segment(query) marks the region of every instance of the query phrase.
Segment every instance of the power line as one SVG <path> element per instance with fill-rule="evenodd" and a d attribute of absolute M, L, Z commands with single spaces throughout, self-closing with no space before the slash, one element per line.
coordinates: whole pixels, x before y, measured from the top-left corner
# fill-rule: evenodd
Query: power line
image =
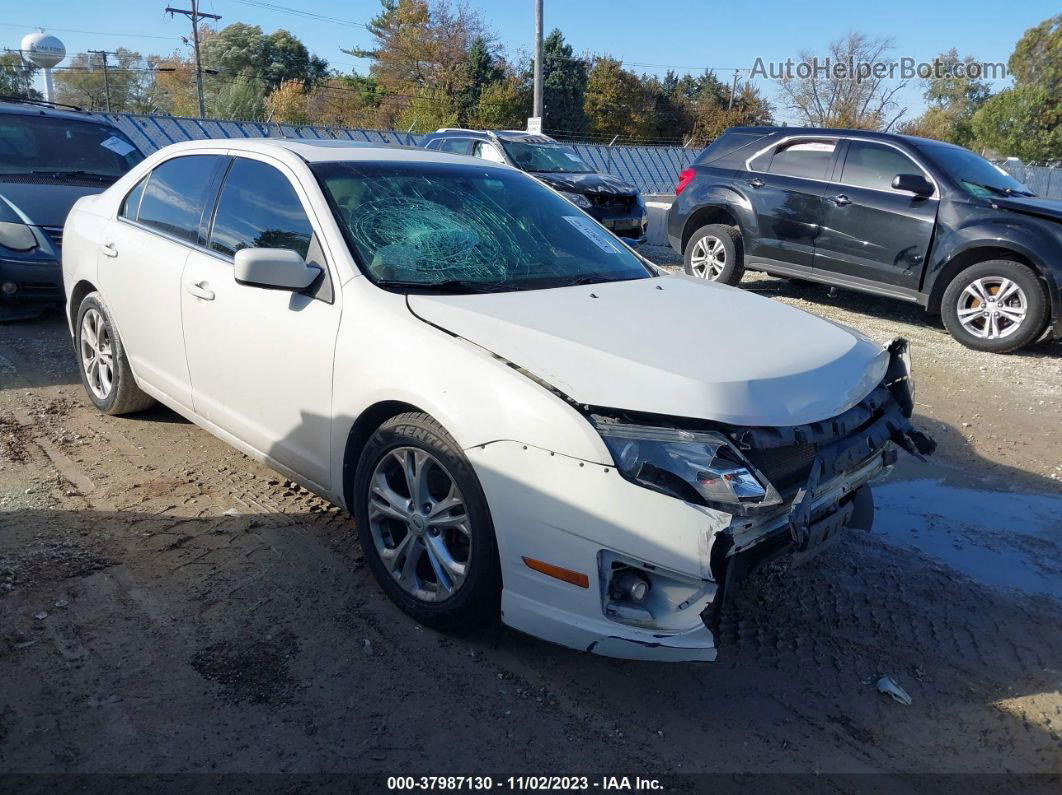
<path fill-rule="evenodd" d="M 113 55 L 117 57 L 118 52 L 110 52 L 103 50 L 89 50 L 88 53 L 101 56 L 103 71 L 105 90 L 105 108 L 107 113 L 111 113 L 111 103 L 110 86 L 108 70 L 108 56 Z"/>
<path fill-rule="evenodd" d="M 369 28 L 366 24 L 357 22 L 279 5 L 259 0 L 232 0 L 235 2 L 249 6 L 282 13 L 287 13 L 321 21 L 367 29 Z"/>
<path fill-rule="evenodd" d="M 48 26 L 46 29 L 50 31 L 91 35 L 95 35 L 119 37 L 135 37 L 160 40 L 183 40 L 182 37 L 165 36 L 109 31 L 97 31 L 77 29 L 68 29 Z M 39 26 L 34 25 L 24 25 L 9 23 L 0 23 L 0 26 L 24 29 L 32 29 Z"/>

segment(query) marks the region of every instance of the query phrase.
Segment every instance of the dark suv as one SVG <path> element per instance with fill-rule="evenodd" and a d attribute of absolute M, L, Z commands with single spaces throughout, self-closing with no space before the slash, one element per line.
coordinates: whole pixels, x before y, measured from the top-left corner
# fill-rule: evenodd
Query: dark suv
<path fill-rule="evenodd" d="M 598 173 L 572 149 L 545 135 L 514 131 L 483 131 L 447 128 L 426 135 L 420 143 L 428 149 L 472 156 L 509 165 L 529 173 L 556 190 L 618 236 L 640 241 L 644 238 L 648 218 L 643 200 L 637 188 L 612 175 Z"/>
<path fill-rule="evenodd" d="M 68 213 L 75 201 L 83 196 L 103 191 L 145 156 L 118 128 L 91 114 L 36 101 L 0 98 L 0 302 L 39 303 L 64 301 L 60 260 L 63 227 Z"/>
<path fill-rule="evenodd" d="M 675 199 L 667 217 L 670 245 L 683 254 L 686 273 L 736 285 L 745 269 L 854 289 L 917 303 L 933 313 L 940 313 L 949 332 L 964 345 L 981 351 L 1010 352 L 1044 336 L 1062 337 L 1062 201 L 1039 198 L 997 166 L 964 148 L 921 138 L 853 130 L 753 127 L 729 129 L 680 174 Z"/>

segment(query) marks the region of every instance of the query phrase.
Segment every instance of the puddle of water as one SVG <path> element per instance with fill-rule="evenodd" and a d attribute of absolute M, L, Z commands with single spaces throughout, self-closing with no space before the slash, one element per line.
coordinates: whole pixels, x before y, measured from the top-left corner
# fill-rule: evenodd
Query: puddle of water
<path fill-rule="evenodd" d="M 876 511 L 874 532 L 893 544 L 916 549 L 985 585 L 1010 588 L 1033 594 L 1045 594 L 1062 600 L 1062 496 L 1031 495 L 963 488 L 932 479 L 917 479 L 876 484 L 874 488 Z"/>

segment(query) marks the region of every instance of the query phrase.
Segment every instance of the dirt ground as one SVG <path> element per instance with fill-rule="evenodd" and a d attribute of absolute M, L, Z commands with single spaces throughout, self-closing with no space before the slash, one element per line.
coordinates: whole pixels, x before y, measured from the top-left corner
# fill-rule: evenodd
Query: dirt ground
<path fill-rule="evenodd" d="M 385 774 L 726 774 L 725 782 L 748 782 L 747 774 L 796 773 L 786 789 L 947 789 L 1014 788 L 1002 773 L 1062 774 L 1062 344 L 1044 342 L 1016 356 L 981 355 L 962 348 L 914 307 L 749 275 L 747 288 L 859 328 L 883 342 L 901 333 L 912 341 L 917 371 L 917 424 L 942 444 L 930 465 L 904 463 L 878 491 L 877 530 L 855 535 L 799 570 L 774 565 L 750 580 L 724 618 L 718 663 L 670 666 L 605 659 L 558 648 L 501 627 L 449 637 L 416 625 L 386 599 L 370 577 L 349 517 L 161 407 L 131 418 L 101 417 L 84 397 L 60 315 L 0 325 L 0 773 L 359 773 L 382 787 Z M 890 675 L 914 700 L 907 707 L 877 692 L 876 682 Z M 660 338 L 660 344 L 708 348 L 714 341 Z M 1057 782 L 1026 778 L 1021 786 L 1038 789 Z M 977 773 L 973 781 L 923 775 Z"/>

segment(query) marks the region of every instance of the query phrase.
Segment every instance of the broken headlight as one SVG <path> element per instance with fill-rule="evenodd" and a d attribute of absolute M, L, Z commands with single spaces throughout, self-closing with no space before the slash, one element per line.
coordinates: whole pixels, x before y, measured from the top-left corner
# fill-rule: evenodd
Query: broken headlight
<path fill-rule="evenodd" d="M 774 491 L 763 484 L 725 437 L 718 433 L 606 422 L 594 417 L 594 424 L 612 455 L 618 469 L 627 479 L 640 485 L 695 503 L 720 506 L 724 511 L 729 506 L 763 502 Z"/>
<path fill-rule="evenodd" d="M 557 191 L 563 196 L 578 207 L 586 209 L 591 207 L 591 202 L 587 197 L 581 194 L 565 191 Z"/>

